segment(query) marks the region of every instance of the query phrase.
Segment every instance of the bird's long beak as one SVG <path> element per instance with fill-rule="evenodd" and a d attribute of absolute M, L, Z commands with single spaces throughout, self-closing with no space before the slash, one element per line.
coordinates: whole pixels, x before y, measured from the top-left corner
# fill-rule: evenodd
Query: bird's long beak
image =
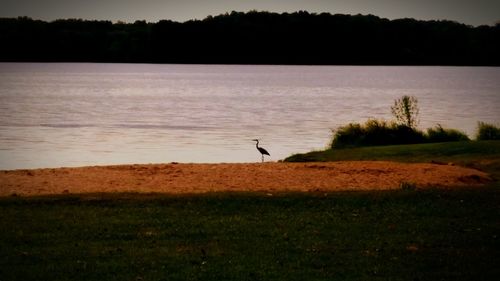
<path fill-rule="evenodd" d="M 258 139 L 254 139 L 251 141 L 258 141 Z"/>

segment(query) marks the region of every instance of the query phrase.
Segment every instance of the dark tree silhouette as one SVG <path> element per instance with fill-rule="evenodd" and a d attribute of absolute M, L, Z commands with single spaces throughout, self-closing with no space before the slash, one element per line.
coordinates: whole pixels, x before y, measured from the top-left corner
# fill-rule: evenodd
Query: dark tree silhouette
<path fill-rule="evenodd" d="M 91 21 L 71 19 L 48 22 L 23 17 L 15 18 L 0 18 L 0 61 L 39 61 L 182 63 L 270 64 L 325 64 L 382 65 L 500 65 L 500 25 L 474 27 L 450 21 L 421 21 L 413 19 L 388 20 L 371 15 L 312 14 L 307 12 L 285 13 L 253 12 L 234 12 L 182 23 L 165 20 L 154 23 L 139 21 L 132 23 L 112 23 L 108 21 Z"/>

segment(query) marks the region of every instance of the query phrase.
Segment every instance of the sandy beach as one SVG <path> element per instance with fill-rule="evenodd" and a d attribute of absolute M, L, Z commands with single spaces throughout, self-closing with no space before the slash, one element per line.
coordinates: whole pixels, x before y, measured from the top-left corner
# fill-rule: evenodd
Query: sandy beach
<path fill-rule="evenodd" d="M 412 183 L 418 188 L 440 187 L 444 188 L 481 185 L 491 180 L 487 174 L 477 170 L 451 165 L 444 165 L 428 163 L 402 163 L 379 161 L 345 161 L 347 162 L 309 163 L 252 163 L 230 164 L 159 164 L 100 166 L 69 168 L 0 171 L 0 196 L 29 196 L 59 194 L 103 193 L 122 192 L 186 194 L 190 193 L 255 191 L 272 193 L 281 192 L 326 192 L 350 190 L 385 190 L 401 188 L 401 183 Z"/>

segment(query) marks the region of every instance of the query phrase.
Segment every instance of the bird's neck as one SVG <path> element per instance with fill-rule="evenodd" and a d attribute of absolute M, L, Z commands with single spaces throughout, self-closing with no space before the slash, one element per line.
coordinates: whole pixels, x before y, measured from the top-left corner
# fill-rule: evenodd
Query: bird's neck
<path fill-rule="evenodd" d="M 256 142 L 256 147 L 258 148 L 259 141 Z"/>

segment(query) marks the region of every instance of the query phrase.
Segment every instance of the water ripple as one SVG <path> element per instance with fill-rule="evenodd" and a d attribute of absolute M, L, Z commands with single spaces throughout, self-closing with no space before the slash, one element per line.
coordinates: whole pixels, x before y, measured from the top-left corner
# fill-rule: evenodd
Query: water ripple
<path fill-rule="evenodd" d="M 332 129 L 351 122 L 363 122 L 368 118 L 391 119 L 390 107 L 395 99 L 405 95 L 413 95 L 419 98 L 422 130 L 438 123 L 464 131 L 472 137 L 478 121 L 500 123 L 500 68 L 464 67 L 267 66 L 215 65 L 144 65 L 122 64 L 0 64 L 3 71 L 0 84 L 0 169 L 40 167 L 75 166 L 86 164 L 186 162 L 247 162 L 260 161 L 260 156 L 251 139 L 260 138 L 262 146 L 271 152 L 270 160 L 275 161 L 295 153 L 324 148 L 328 144 Z"/>

